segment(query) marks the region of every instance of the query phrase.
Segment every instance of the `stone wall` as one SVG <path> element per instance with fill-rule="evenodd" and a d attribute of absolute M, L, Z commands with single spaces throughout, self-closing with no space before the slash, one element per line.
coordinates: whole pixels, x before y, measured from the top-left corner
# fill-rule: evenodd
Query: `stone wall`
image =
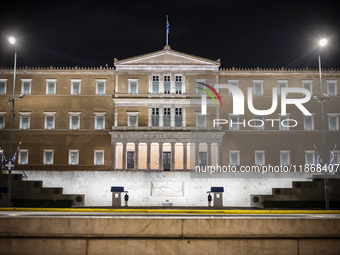
<path fill-rule="evenodd" d="M 275 178 L 268 178 L 268 175 L 258 175 L 252 178 L 227 178 L 223 176 L 216 178 L 197 178 L 189 172 L 127 171 L 26 171 L 24 175 L 27 180 L 36 180 L 43 181 L 43 187 L 63 187 L 64 194 L 85 194 L 85 206 L 110 206 L 112 202 L 111 186 L 124 186 L 129 193 L 129 206 L 161 206 L 167 199 L 175 206 L 207 206 L 207 192 L 211 186 L 223 186 L 225 191 L 223 195 L 223 202 L 224 206 L 239 207 L 250 207 L 250 196 L 254 194 L 260 195 L 271 194 L 273 188 L 292 188 L 292 181 L 306 181 L 309 177 L 306 175 L 291 174 L 270 176 Z M 14 171 L 18 173 L 22 171 Z"/>

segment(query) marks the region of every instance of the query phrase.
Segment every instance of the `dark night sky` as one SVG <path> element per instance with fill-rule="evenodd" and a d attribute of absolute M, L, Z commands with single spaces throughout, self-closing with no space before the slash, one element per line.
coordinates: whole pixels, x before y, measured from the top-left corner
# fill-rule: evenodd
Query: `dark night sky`
<path fill-rule="evenodd" d="M 322 0 L 268 1 L 253 1 L 249 0 L 231 1 L 205 0 L 189 1 L 183 0 L 153 1 L 75 0 L 43 1 L 10 1 L 6 4 L 2 3 L 0 10 L 0 66 L 13 66 L 13 53 L 8 44 L 8 36 L 15 35 L 18 41 L 18 66 L 103 66 L 107 63 L 112 67 L 114 58 L 120 59 L 160 50 L 165 46 L 165 16 L 169 15 L 170 28 L 169 43 L 172 49 L 211 59 L 221 58 L 223 67 L 318 67 L 316 46 L 319 38 L 325 35 L 329 40 L 329 44 L 322 54 L 322 67 L 340 67 L 340 18 L 337 1 Z"/>

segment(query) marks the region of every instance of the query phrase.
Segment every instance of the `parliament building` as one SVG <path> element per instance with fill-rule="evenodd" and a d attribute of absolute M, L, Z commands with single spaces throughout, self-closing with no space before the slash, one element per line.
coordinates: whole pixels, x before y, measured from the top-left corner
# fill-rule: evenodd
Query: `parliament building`
<path fill-rule="evenodd" d="M 204 58 L 173 50 L 167 45 L 163 50 L 119 60 L 114 58 L 114 67 L 19 67 L 16 71 L 14 134 L 14 151 L 21 140 L 15 170 L 25 174 L 30 179 L 40 179 L 47 183 L 65 179 L 65 183 L 59 183 L 66 189 L 71 185 L 66 179 L 76 173 L 87 180 L 85 186 L 90 187 L 89 183 L 98 180 L 97 187 L 101 186 L 98 175 L 108 180 L 112 177 L 112 186 L 131 182 L 129 190 L 135 189 L 135 205 L 155 204 L 168 198 L 185 197 L 194 192 L 207 192 L 201 178 L 190 178 L 190 174 L 198 166 L 235 166 L 238 170 L 242 166 L 270 165 L 275 166 L 294 166 L 314 164 L 316 159 L 315 146 L 322 156 L 322 127 L 320 103 L 316 99 L 320 98 L 319 70 L 307 68 L 221 68 L 221 61 Z M 339 165 L 340 137 L 339 127 L 340 99 L 337 88 L 340 81 L 340 70 L 331 68 L 322 70 L 322 87 L 329 100 L 324 102 L 326 149 L 327 162 L 335 145 L 334 163 Z M 7 102 L 13 91 L 13 68 L 1 67 L 0 72 L 0 146 L 8 158 L 11 124 L 11 104 Z M 311 92 L 312 99 L 302 105 L 312 114 L 306 117 L 296 105 L 288 104 L 286 114 L 281 113 L 281 92 L 282 88 L 303 88 Z M 244 94 L 244 115 L 233 114 L 234 98 L 229 89 L 216 87 L 216 84 L 228 84 L 238 87 Z M 277 88 L 277 108 L 268 115 L 255 115 L 249 106 L 249 97 L 253 108 L 260 110 L 270 109 L 273 104 L 273 88 Z M 100 204 L 109 204 L 109 194 L 102 198 L 85 200 Z M 211 185 L 223 186 L 223 180 L 211 178 Z M 202 113 L 202 99 L 207 101 L 207 114 Z M 166 196 L 152 203 L 152 196 L 161 196 L 162 191 Z M 249 204 L 249 200 L 240 202 L 237 197 L 233 205 Z M 272 186 L 281 183 L 277 181 L 272 185 L 265 185 L 270 193 Z M 79 183 L 77 192 L 87 193 Z M 139 190 L 143 190 L 144 197 L 137 198 Z M 179 204 L 184 205 L 187 200 L 180 200 Z M 215 89 L 216 95 L 205 84 Z M 127 180 L 118 183 L 117 178 Z M 196 204 L 204 204 L 205 198 Z M 294 93 L 293 98 L 302 98 Z M 201 184 L 192 184 L 197 179 Z M 210 91 L 211 97 L 205 91 Z"/>

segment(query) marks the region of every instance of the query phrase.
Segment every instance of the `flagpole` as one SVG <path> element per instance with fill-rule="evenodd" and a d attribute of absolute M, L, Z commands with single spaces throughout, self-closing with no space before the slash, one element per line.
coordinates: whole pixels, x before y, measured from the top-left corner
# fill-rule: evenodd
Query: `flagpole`
<path fill-rule="evenodd" d="M 168 15 L 166 15 L 166 45 L 168 45 Z"/>
<path fill-rule="evenodd" d="M 13 72 L 13 96 L 11 100 L 12 104 L 11 126 L 10 133 L 10 137 L 9 156 L 9 160 L 11 159 L 13 151 L 13 136 L 14 124 L 14 120 L 15 112 L 14 114 L 15 102 L 15 85 L 16 73 L 16 69 L 17 53 L 15 49 L 14 65 Z M 7 194 L 6 205 L 7 207 L 11 207 L 11 188 L 12 170 L 8 171 L 8 181 Z"/>
<path fill-rule="evenodd" d="M 320 89 L 320 95 L 321 111 L 322 137 L 323 157 L 324 163 L 325 165 L 327 161 L 326 152 L 326 147 L 325 128 L 325 122 L 324 111 L 324 107 L 323 103 L 325 98 L 323 94 L 322 87 L 322 76 L 321 71 L 322 73 L 321 66 L 321 54 L 320 52 L 318 57 L 319 65 L 319 69 Z M 325 207 L 327 211 L 328 210 L 330 209 L 329 197 L 328 182 L 328 173 L 326 169 L 324 179 L 325 203 Z"/>

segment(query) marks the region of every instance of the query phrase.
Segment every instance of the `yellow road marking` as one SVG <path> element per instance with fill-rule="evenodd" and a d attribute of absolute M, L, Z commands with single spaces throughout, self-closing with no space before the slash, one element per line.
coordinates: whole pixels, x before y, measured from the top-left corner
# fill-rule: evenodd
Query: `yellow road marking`
<path fill-rule="evenodd" d="M 240 210 L 205 210 L 183 209 L 130 209 L 126 208 L 118 209 L 110 209 L 88 208 L 0 208 L 0 211 L 11 211 L 34 212 L 73 212 L 102 213 L 142 213 L 165 214 L 223 214 L 230 215 L 234 214 L 249 215 L 254 215 L 259 214 L 263 215 L 280 214 L 340 214 L 340 210 L 261 210 L 257 209 L 251 210 L 252 209 Z"/>

